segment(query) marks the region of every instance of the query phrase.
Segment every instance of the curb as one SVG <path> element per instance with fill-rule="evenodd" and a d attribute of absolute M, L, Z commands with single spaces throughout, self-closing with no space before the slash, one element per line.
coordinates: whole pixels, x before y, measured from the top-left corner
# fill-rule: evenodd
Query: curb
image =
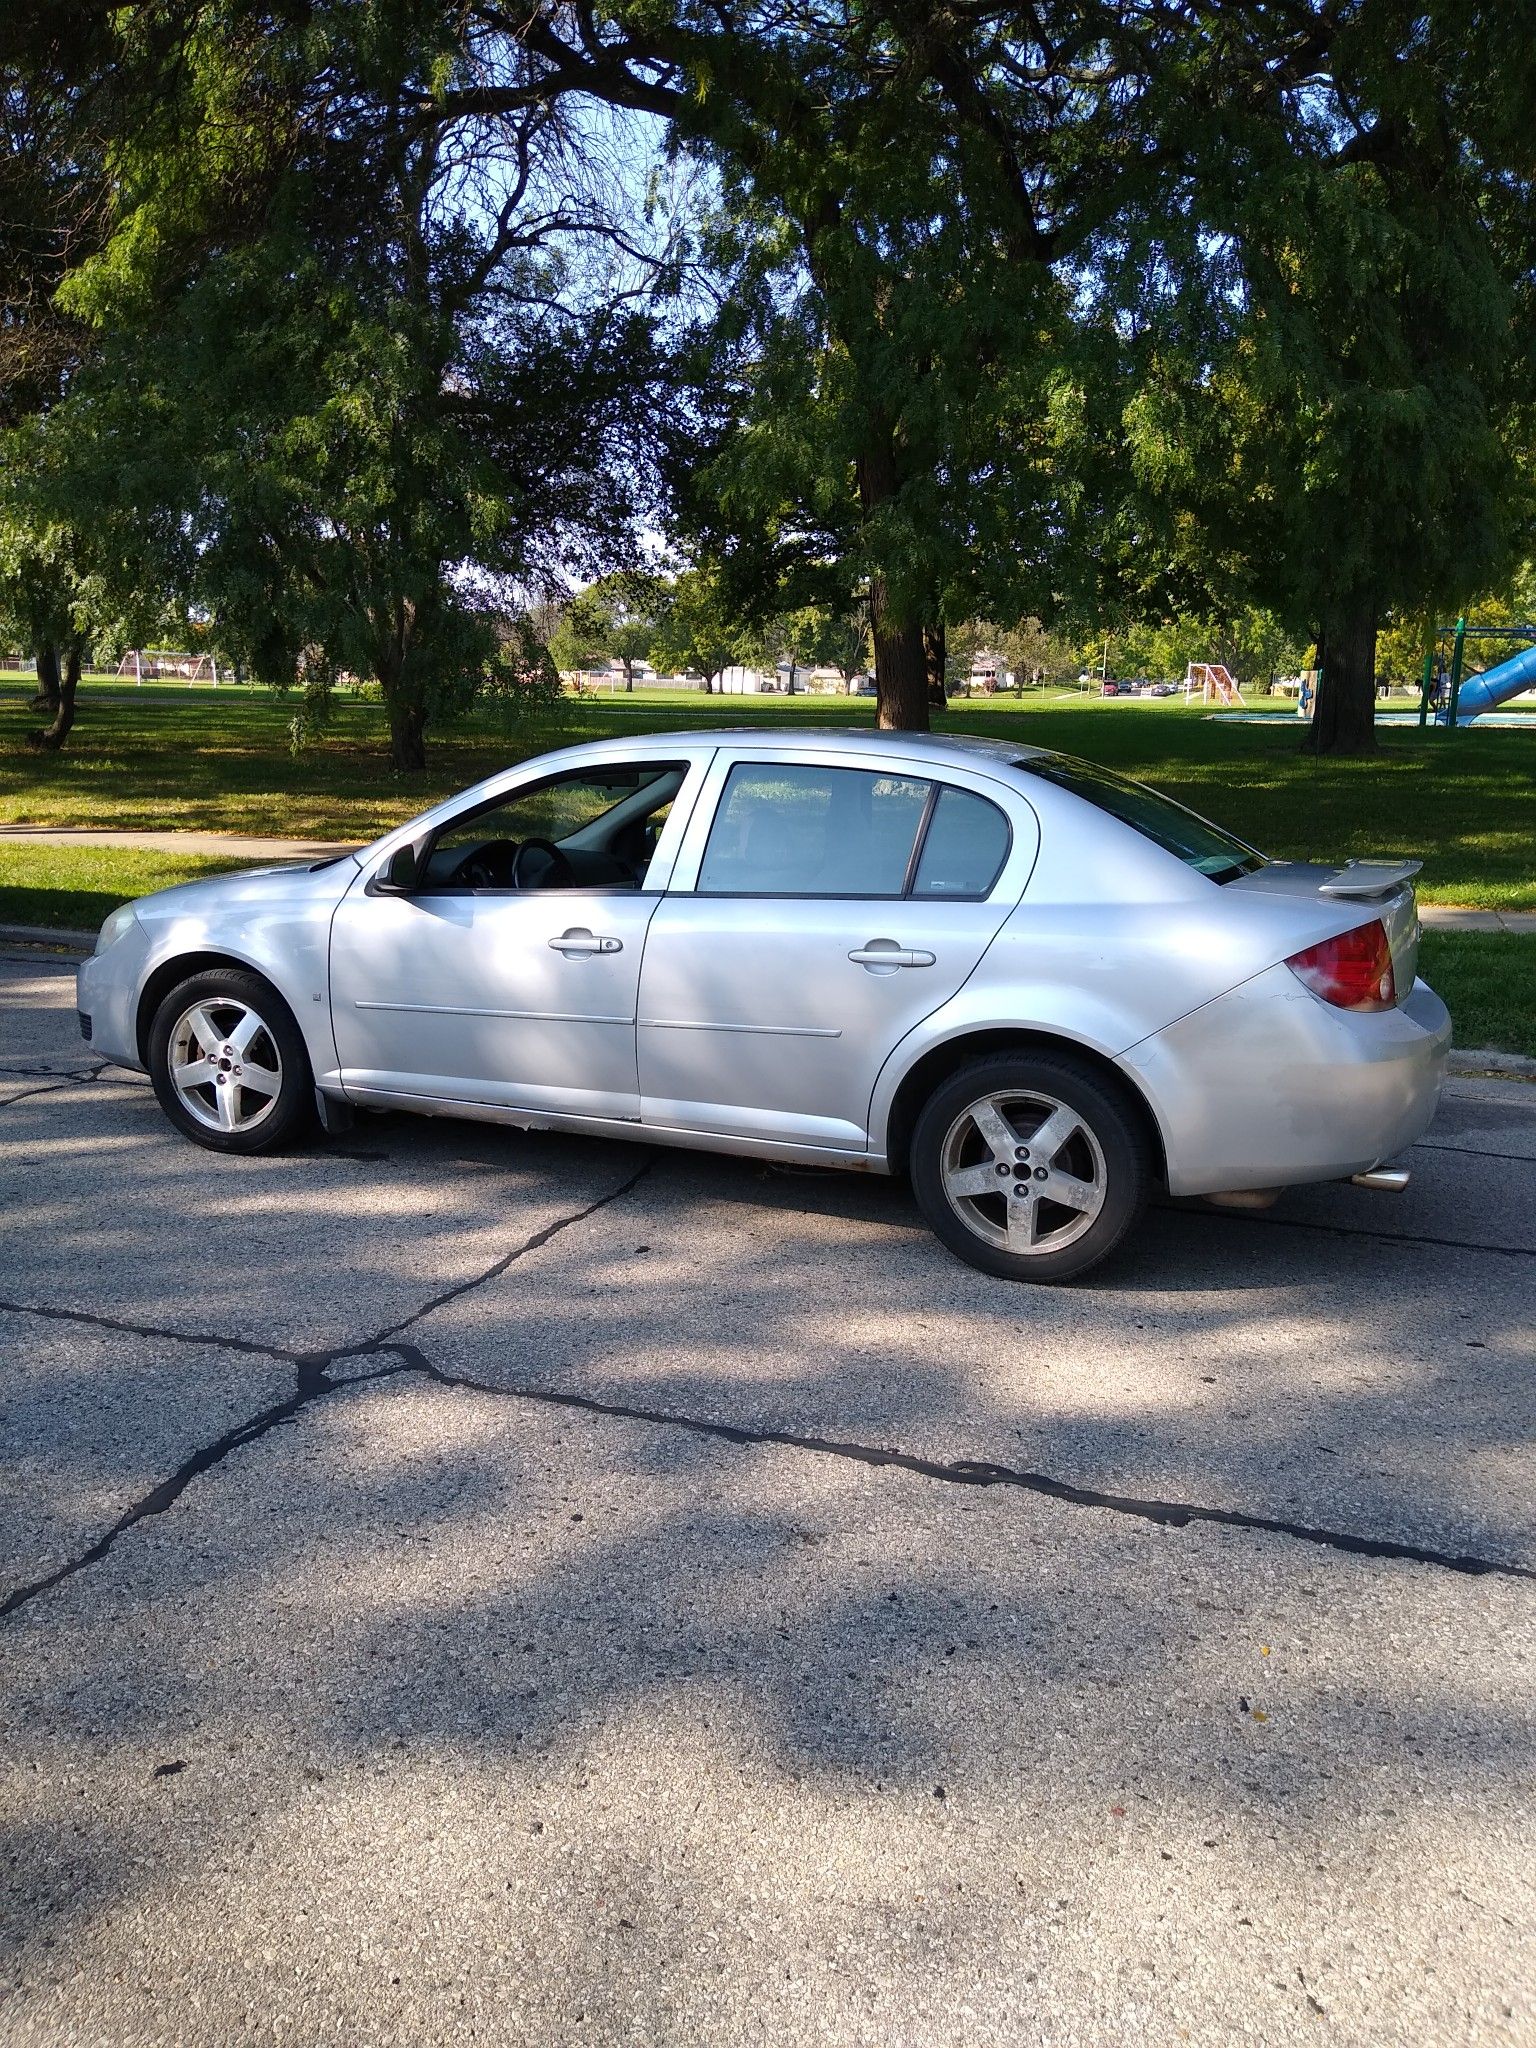
<path fill-rule="evenodd" d="M 95 935 L 83 931 L 14 924 L 0 924 L 0 944 L 44 951 L 63 952 L 79 957 L 89 957 L 94 949 Z"/>
<path fill-rule="evenodd" d="M 1536 1059 L 1522 1055 L 1489 1049 L 1473 1049 L 1453 1048 L 1450 1057 L 1449 1073 L 1456 1078 L 1513 1079 L 1528 1082 L 1536 1081 Z"/>

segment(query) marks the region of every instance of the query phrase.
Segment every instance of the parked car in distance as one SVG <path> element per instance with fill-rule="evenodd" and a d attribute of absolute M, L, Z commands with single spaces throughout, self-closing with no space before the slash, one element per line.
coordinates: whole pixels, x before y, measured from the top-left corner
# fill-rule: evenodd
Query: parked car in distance
<path fill-rule="evenodd" d="M 1090 763 L 1004 741 L 898 733 L 669 733 L 573 747 L 497 774 L 354 854 L 196 882 L 127 904 L 109 917 L 77 984 L 82 1033 L 112 1060 L 147 1070 L 170 1122 L 196 1143 L 230 1153 L 262 1153 L 367 1108 L 391 1107 L 888 1173 L 908 1171 L 923 1214 L 952 1251 L 994 1275 L 1061 1281 L 1085 1271 L 1121 1243 L 1154 1190 L 1256 1206 L 1287 1184 L 1367 1175 L 1422 1133 L 1433 1113 L 1451 1035 L 1444 1005 L 1416 976 L 1415 864 L 1278 863 L 1166 798 Z"/>
<path fill-rule="evenodd" d="M 1167 681 L 1150 684 L 1145 694 L 1158 698 L 1164 698 L 1180 694 L 1180 685 Z"/>

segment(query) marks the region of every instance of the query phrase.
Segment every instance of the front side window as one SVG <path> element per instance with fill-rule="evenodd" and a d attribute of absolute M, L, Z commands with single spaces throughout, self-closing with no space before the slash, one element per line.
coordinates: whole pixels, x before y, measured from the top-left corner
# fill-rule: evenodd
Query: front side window
<path fill-rule="evenodd" d="M 697 885 L 698 893 L 819 897 L 902 897 L 932 786 L 925 780 L 862 770 L 784 763 L 738 763 L 732 769 L 710 830 Z"/>
<path fill-rule="evenodd" d="M 1262 855 L 1203 818 L 1147 786 L 1086 761 L 1053 754 L 1021 760 L 1014 765 L 1086 800 L 1136 831 L 1211 880 L 1222 884 L 1266 865 Z"/>
<path fill-rule="evenodd" d="M 640 888 L 670 808 L 687 775 L 687 763 L 649 762 L 576 771 L 522 790 L 445 827 L 434 840 L 427 862 L 426 886 L 430 889 L 519 890 Z"/>

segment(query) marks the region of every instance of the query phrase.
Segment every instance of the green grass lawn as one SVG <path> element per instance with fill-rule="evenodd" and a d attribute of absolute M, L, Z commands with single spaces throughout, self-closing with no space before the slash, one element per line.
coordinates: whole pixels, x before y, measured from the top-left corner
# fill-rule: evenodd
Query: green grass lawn
<path fill-rule="evenodd" d="M 720 698 L 670 691 L 566 701 L 534 724 L 511 725 L 484 709 L 434 735 L 428 774 L 410 781 L 393 776 L 382 754 L 384 723 L 379 705 L 340 697 L 326 738 L 295 756 L 287 738 L 293 707 L 259 690 L 134 687 L 114 679 L 83 688 L 79 725 L 63 753 L 40 757 L 22 743 L 34 721 L 22 686 L 0 687 L 0 822 L 266 833 L 355 842 L 370 838 L 434 800 L 531 753 L 590 737 L 710 724 L 833 727 L 872 722 L 870 699 Z M 937 724 L 1081 753 L 1146 779 L 1279 856 L 1416 855 L 1426 862 L 1420 888 L 1426 901 L 1536 909 L 1536 732 L 1388 729 L 1381 754 L 1367 761 L 1314 762 L 1299 753 L 1299 721 L 1281 709 L 1262 724 L 1220 725 L 1178 700 L 1047 699 L 958 701 Z"/>
<path fill-rule="evenodd" d="M 1426 932 L 1422 942 L 1419 971 L 1446 1003 L 1452 1016 L 1458 1046 L 1490 1048 L 1536 1057 L 1536 936 L 1445 932 Z"/>
<path fill-rule="evenodd" d="M 111 678 L 86 683 L 71 744 L 58 756 L 38 756 L 24 742 L 36 722 L 24 684 L 0 685 L 0 822 L 259 833 L 359 843 L 484 775 L 541 750 L 589 738 L 702 726 L 784 726 L 800 731 L 873 723 L 871 699 L 718 697 L 650 691 L 565 701 L 533 723 L 514 723 L 487 707 L 433 733 L 429 773 L 413 781 L 393 776 L 383 755 L 385 727 L 380 705 L 339 696 L 325 737 L 295 755 L 288 741 L 294 706 L 261 689 L 142 686 Z M 1315 762 L 1299 753 L 1300 721 L 1280 706 L 1261 724 L 1222 725 L 1177 699 L 1118 701 L 1071 695 L 958 701 L 936 725 L 1079 753 L 1149 781 L 1279 857 L 1406 855 L 1423 859 L 1422 899 L 1485 908 L 1536 908 L 1536 731 L 1385 729 L 1381 753 L 1369 760 Z M 48 848 L 0 839 L 0 919 L 92 928 L 118 900 L 219 868 L 221 862 L 133 849 Z M 1460 933 L 1426 941 L 1426 975 L 1448 995 L 1461 1041 L 1536 1051 L 1536 940 Z"/>
<path fill-rule="evenodd" d="M 246 861 L 192 856 L 137 848 L 95 847 L 41 847 L 0 839 L 0 921 L 94 932 L 113 908 L 126 900 L 206 875 L 251 865 Z"/>

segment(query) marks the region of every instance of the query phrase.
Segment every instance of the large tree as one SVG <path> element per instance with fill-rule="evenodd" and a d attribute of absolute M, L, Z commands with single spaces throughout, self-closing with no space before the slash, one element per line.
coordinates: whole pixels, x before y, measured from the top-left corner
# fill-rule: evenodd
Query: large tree
<path fill-rule="evenodd" d="M 667 584 L 655 570 L 628 568 L 609 572 L 573 596 L 563 608 L 553 634 L 550 650 L 558 669 L 581 669 L 599 661 L 618 660 L 622 666 L 626 693 L 633 691 L 638 665 L 649 660 L 656 647 L 660 621 L 667 599 Z"/>
<path fill-rule="evenodd" d="M 1350 701 L 1374 607 L 1496 550 L 1491 536 L 1453 563 L 1426 534 L 1470 495 L 1474 539 L 1499 485 L 1489 424 L 1501 365 L 1499 281 L 1530 272 L 1525 94 L 1496 61 L 1519 31 L 1510 0 L 1412 15 L 1392 1 L 1039 0 L 1028 8 L 975 0 L 768 0 L 745 15 L 714 0 L 502 3 L 498 0 L 315 0 L 294 17 L 242 0 L 147 0 L 107 18 L 157 99 L 119 87 L 147 116 L 123 131 L 117 232 L 98 319 L 181 315 L 261 238 L 275 331 L 257 342 L 269 407 L 225 439 L 260 479 L 275 445 L 278 512 L 306 498 L 327 544 L 354 533 L 347 575 L 315 576 L 286 516 L 271 521 L 272 593 L 318 592 L 283 659 L 357 581 L 389 597 L 350 611 L 357 647 L 386 665 L 400 759 L 415 759 L 432 677 L 467 666 L 464 562 L 501 581 L 536 568 L 548 537 L 579 534 L 594 482 L 625 495 L 645 414 L 593 404 L 579 384 L 654 244 L 650 206 L 697 166 L 713 202 L 696 242 L 714 285 L 683 296 L 699 336 L 698 404 L 671 468 L 692 540 L 754 616 L 808 601 L 797 572 L 827 564 L 868 596 L 882 722 L 923 725 L 946 621 L 1084 613 L 1105 596 L 1227 612 L 1261 600 L 1307 616 L 1330 649 L 1318 745 L 1350 739 L 1331 706 Z M 545 417 L 596 420 L 598 429 L 518 487 L 517 448 Z M 595 136 L 631 194 L 618 208 L 590 203 Z M 572 252 L 597 236 L 616 256 L 585 291 Z M 256 315 L 248 299 L 241 328 L 207 325 L 204 350 L 242 343 Z M 304 297 L 317 299 L 320 358 L 305 361 Z M 475 515 L 421 502 L 433 475 Z M 505 426 L 503 476 L 486 459 L 488 421 Z M 634 347 L 596 360 L 607 375 L 633 365 Z M 148 359 L 143 390 L 175 410 Z M 671 248 L 656 274 L 683 280 Z"/>
<path fill-rule="evenodd" d="M 75 719 L 76 694 L 88 628 L 101 591 L 90 526 L 39 500 L 36 487 L 46 468 L 48 419 L 77 374 L 89 342 L 84 330 L 55 303 L 60 282 L 100 243 L 103 181 L 101 137 L 90 102 L 71 75 L 71 59 L 58 32 L 22 6 L 0 22 L 0 630 L 34 656 L 38 685 L 34 707 L 46 717 L 33 742 L 51 751 L 63 746 Z M 83 21 L 75 47 L 99 41 L 99 29 Z"/>
<path fill-rule="evenodd" d="M 73 490 L 157 531 L 160 579 L 216 621 L 220 639 L 265 681 L 319 688 L 344 671 L 382 684 L 396 768 L 420 770 L 428 720 L 487 686 L 514 687 L 527 666 L 505 661 L 505 620 L 562 570 L 596 569 L 623 548 L 646 498 L 645 452 L 657 422 L 656 323 L 641 302 L 665 267 L 614 221 L 583 136 L 549 93 L 529 94 L 504 113 L 443 112 L 478 73 L 477 46 L 458 9 L 399 1 L 370 10 L 324 5 L 279 19 L 234 0 L 191 9 L 152 5 L 117 17 L 127 117 L 115 137 L 111 230 L 102 253 L 73 271 L 57 296 L 94 334 L 97 355 L 62 407 Z"/>
<path fill-rule="evenodd" d="M 712 333 L 714 376 L 700 530 L 729 578 L 767 598 L 795 559 L 843 559 L 868 584 L 882 721 L 921 725 L 945 621 L 981 612 L 1009 620 L 1158 581 L 1160 602 L 1178 594 L 1148 544 L 1158 527 L 1131 506 L 1120 413 L 1140 364 L 1126 351 L 1126 326 L 1170 292 L 1176 305 L 1223 291 L 1219 262 L 1239 223 L 1258 242 L 1266 176 L 1273 179 L 1272 227 L 1283 237 L 1286 194 L 1357 159 L 1382 107 L 1425 84 L 1414 24 L 1387 6 L 1172 5 L 861 5 L 783 0 L 749 19 L 698 0 L 682 7 L 542 12 L 529 20 L 523 44 L 558 85 L 666 115 L 679 144 L 712 164 L 723 195 L 715 252 L 732 286 Z M 1274 469 L 1299 486 L 1310 463 L 1352 464 L 1352 419 L 1324 403 L 1314 440 L 1276 449 Z M 1298 567 L 1342 648 L 1361 606 L 1338 583 L 1348 563 L 1327 539 Z M 1245 290 L 1278 325 L 1296 284 L 1279 253 Z M 1388 347 L 1349 372 L 1388 405 L 1398 360 Z"/>
<path fill-rule="evenodd" d="M 1232 618 L 1254 604 L 1274 609 L 1294 634 L 1316 641 L 1323 679 L 1306 745 L 1315 752 L 1364 752 L 1374 747 L 1375 634 L 1388 611 L 1451 607 L 1499 573 L 1529 518 L 1530 502 L 1511 455 L 1511 415 L 1527 391 L 1533 358 L 1521 304 L 1530 270 L 1530 134 L 1507 125 L 1518 83 L 1487 70 L 1468 15 L 1456 10 L 1415 17 L 1368 1 L 1346 15 L 1319 14 L 1315 70 L 1302 89 L 1268 91 L 1191 138 L 1191 191 L 1178 231 L 1160 236 L 1155 292 L 1129 267 L 1116 280 L 1135 390 L 1126 413 L 1134 461 L 1152 504 L 1152 556 L 1170 561 L 1192 607 Z"/>

